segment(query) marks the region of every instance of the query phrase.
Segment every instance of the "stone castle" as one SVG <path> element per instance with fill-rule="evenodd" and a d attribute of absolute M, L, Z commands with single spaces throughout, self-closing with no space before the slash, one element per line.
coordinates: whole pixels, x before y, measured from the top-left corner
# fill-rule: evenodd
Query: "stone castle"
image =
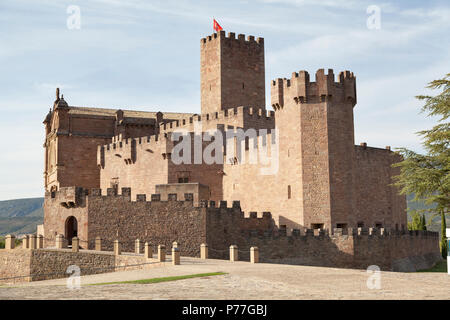
<path fill-rule="evenodd" d="M 406 200 L 391 184 L 391 178 L 398 173 L 391 165 L 401 159 L 387 147 L 383 149 L 370 147 L 363 143 L 355 146 L 353 109 L 357 101 L 355 76 L 349 71 L 340 72 L 336 78 L 332 70 L 317 70 L 314 80 L 306 71 L 294 72 L 290 79 L 280 78 L 270 82 L 272 112 L 266 110 L 264 48 L 264 39 L 220 31 L 200 41 L 201 65 L 201 114 L 118 110 L 70 106 L 59 93 L 45 120 L 45 215 L 42 233 L 50 244 L 59 233 L 69 241 L 74 236 L 80 237 L 81 247 L 91 248 L 96 237 L 102 237 L 109 248 L 115 238 L 132 246 L 135 239 L 169 245 L 176 240 L 183 246 L 185 255 L 197 256 L 200 243 L 208 243 L 212 257 L 223 257 L 222 251 L 232 243 L 244 247 L 259 244 L 262 260 L 364 268 L 372 260 L 391 270 L 393 262 L 410 257 L 409 247 L 418 257 L 436 252 L 437 240 L 435 234 L 411 234 L 407 232 Z M 185 146 L 202 149 L 201 155 L 179 152 L 180 138 L 187 138 Z M 215 162 L 201 156 L 209 150 Z"/>

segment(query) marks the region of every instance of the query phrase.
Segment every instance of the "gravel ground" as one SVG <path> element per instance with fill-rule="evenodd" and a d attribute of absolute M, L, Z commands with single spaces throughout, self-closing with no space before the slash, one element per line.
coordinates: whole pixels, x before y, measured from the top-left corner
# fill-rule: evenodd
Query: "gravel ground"
<path fill-rule="evenodd" d="M 163 266 L 146 270 L 125 271 L 96 275 L 82 276 L 80 289 L 70 289 L 66 287 L 67 279 L 41 281 L 0 287 L 0 299 L 122 299 L 274 299 L 433 299 L 450 299 L 450 275 L 443 273 L 404 273 L 380 272 L 380 289 L 368 289 L 367 281 L 371 275 L 364 270 L 343 269 L 273 264 L 251 264 L 247 262 L 232 262 L 221 260 L 203 260 L 183 257 L 179 266 L 172 266 L 169 261 Z M 117 284 L 92 286 L 88 284 L 142 279 L 213 272 L 226 271 L 227 275 L 205 277 L 152 284 Z"/>

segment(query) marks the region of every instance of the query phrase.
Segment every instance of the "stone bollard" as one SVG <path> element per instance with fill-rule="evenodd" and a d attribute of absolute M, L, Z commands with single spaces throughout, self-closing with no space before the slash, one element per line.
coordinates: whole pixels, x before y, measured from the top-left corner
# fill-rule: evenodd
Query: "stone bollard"
<path fill-rule="evenodd" d="M 158 245 L 158 260 L 161 262 L 165 262 L 166 256 L 166 250 L 164 245 Z"/>
<path fill-rule="evenodd" d="M 77 237 L 73 237 L 72 240 L 72 252 L 79 252 L 79 238 Z"/>
<path fill-rule="evenodd" d="M 141 240 L 137 239 L 135 241 L 135 252 L 136 254 L 140 254 L 140 241 Z"/>
<path fill-rule="evenodd" d="M 119 240 L 115 240 L 114 243 L 114 254 L 117 255 L 121 255 L 121 248 Z"/>
<path fill-rule="evenodd" d="M 180 265 L 180 253 L 179 248 L 175 247 L 174 247 L 172 249 L 172 264 L 175 265 Z"/>
<path fill-rule="evenodd" d="M 229 249 L 230 249 L 230 261 L 233 262 L 238 261 L 238 247 L 235 245 L 231 245 Z"/>
<path fill-rule="evenodd" d="M 259 263 L 259 251 L 258 247 L 251 247 L 250 250 L 250 262 L 253 263 Z"/>
<path fill-rule="evenodd" d="M 38 235 L 37 240 L 37 248 L 40 249 L 44 248 L 44 239 L 43 235 Z"/>
<path fill-rule="evenodd" d="M 29 236 L 29 249 L 36 249 L 36 235 L 33 234 Z"/>
<path fill-rule="evenodd" d="M 95 239 L 95 250 L 98 251 L 102 251 L 102 240 L 100 236 L 97 236 Z"/>
<path fill-rule="evenodd" d="M 144 258 L 148 260 L 148 259 L 152 259 L 153 255 L 152 248 L 151 244 L 150 244 L 147 242 L 145 242 L 144 247 Z"/>
<path fill-rule="evenodd" d="M 63 248 L 63 244 L 64 240 L 63 235 L 59 234 L 57 236 L 56 234 L 56 238 L 55 242 L 56 246 L 57 249 L 61 249 Z"/>
<path fill-rule="evenodd" d="M 14 249 L 15 247 L 15 236 L 10 234 L 5 237 L 5 249 L 10 250 Z"/>
<path fill-rule="evenodd" d="M 200 249 L 201 260 L 202 259 L 208 259 L 208 245 L 206 244 L 201 244 Z"/>
<path fill-rule="evenodd" d="M 22 239 L 22 248 L 24 249 L 28 249 L 29 247 L 29 235 L 25 235 Z"/>

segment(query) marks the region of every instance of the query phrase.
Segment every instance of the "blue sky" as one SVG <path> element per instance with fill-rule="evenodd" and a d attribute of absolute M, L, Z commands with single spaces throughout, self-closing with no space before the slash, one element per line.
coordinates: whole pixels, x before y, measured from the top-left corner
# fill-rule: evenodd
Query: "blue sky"
<path fill-rule="evenodd" d="M 55 87 L 59 87 L 70 105 L 162 111 L 200 112 L 199 73 L 199 52 L 200 38 L 212 33 L 212 17 L 216 18 L 226 31 L 264 37 L 266 54 L 266 83 L 277 77 L 289 77 L 293 71 L 306 70 L 313 75 L 318 68 L 334 68 L 335 74 L 343 70 L 352 70 L 357 78 L 358 103 L 355 108 L 355 143 L 366 141 L 371 146 L 407 147 L 421 152 L 420 139 L 413 133 L 433 125 L 434 121 L 419 113 L 420 103 L 414 99 L 415 95 L 428 92 L 423 88 L 429 81 L 442 77 L 450 71 L 450 6 L 447 1 L 399 1 L 393 2 L 338 0 L 172 1 L 73 0 L 69 1 L 21 0 L 1 0 L 0 5 L 0 126 L 2 154 L 0 161 L 0 200 L 39 196 L 43 195 L 44 130 L 42 122 L 54 99 Z M 67 9 L 71 4 L 80 7 L 81 29 L 67 29 Z M 381 29 L 368 29 L 366 22 L 370 14 L 366 11 L 369 4 L 380 7 Z M 268 103 L 270 93 L 266 85 Z"/>

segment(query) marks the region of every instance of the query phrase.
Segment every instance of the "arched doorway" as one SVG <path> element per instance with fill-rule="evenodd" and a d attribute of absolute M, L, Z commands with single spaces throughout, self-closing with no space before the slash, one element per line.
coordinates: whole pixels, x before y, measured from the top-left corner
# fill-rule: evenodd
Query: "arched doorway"
<path fill-rule="evenodd" d="M 69 245 L 73 244 L 72 243 L 72 238 L 79 235 L 77 235 L 78 224 L 76 218 L 73 216 L 71 216 L 67 218 L 65 225 L 65 237 L 67 240 Z"/>

